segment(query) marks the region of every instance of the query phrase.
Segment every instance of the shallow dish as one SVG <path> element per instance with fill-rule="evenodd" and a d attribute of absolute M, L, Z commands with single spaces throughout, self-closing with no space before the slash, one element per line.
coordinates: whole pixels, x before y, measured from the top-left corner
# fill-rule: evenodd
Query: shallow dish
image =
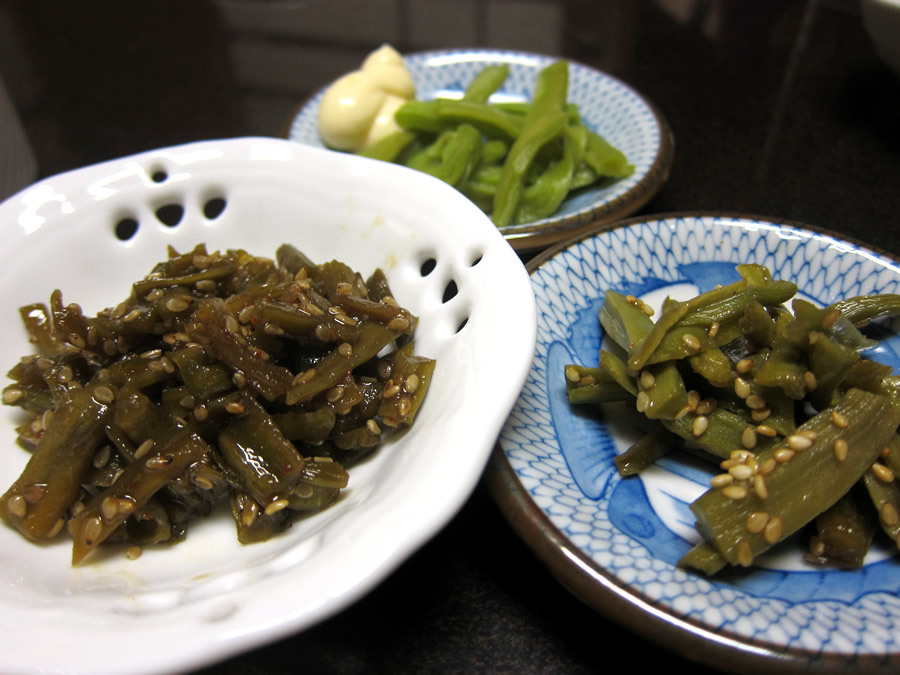
<path fill-rule="evenodd" d="M 673 158 L 673 142 L 670 128 L 659 111 L 639 93 L 610 75 L 570 61 L 568 101 L 577 104 L 586 124 L 623 152 L 635 168 L 631 177 L 606 185 L 580 190 L 565 200 L 556 214 L 543 220 L 499 228 L 516 250 L 537 249 L 571 237 L 595 224 L 609 223 L 633 214 L 656 194 L 668 178 Z M 408 54 L 403 58 L 417 87 L 416 98 L 426 100 L 441 97 L 458 98 L 476 73 L 488 64 L 507 63 L 510 69 L 510 76 L 492 100 L 523 101 L 531 98 L 537 73 L 556 58 L 531 53 L 485 50 L 446 50 Z M 314 95 L 300 110 L 289 126 L 288 139 L 309 145 L 322 146 L 317 129 L 318 108 L 324 89 Z"/>
<path fill-rule="evenodd" d="M 743 672 L 822 670 L 895 670 L 900 659 L 900 557 L 888 547 L 871 551 L 861 571 L 815 569 L 802 563 L 800 551 L 787 542 L 747 571 L 730 571 L 709 579 L 677 569 L 676 561 L 699 539 L 687 504 L 707 488 L 712 471 L 676 452 L 636 478 L 621 479 L 612 460 L 641 435 L 621 405 L 596 415 L 568 405 L 563 372 L 566 363 L 595 364 L 603 336 L 596 316 L 607 288 L 641 297 L 657 308 L 667 293 L 679 299 L 737 279 L 734 264 L 751 261 L 769 266 L 776 277 L 796 282 L 803 296 L 823 304 L 857 294 L 900 291 L 900 265 L 892 259 L 863 246 L 799 225 L 723 215 L 675 215 L 649 219 L 634 219 L 547 252 L 529 264 L 538 305 L 538 340 L 534 360 L 521 396 L 502 432 L 488 471 L 492 491 L 508 519 L 565 587 L 607 616 L 688 657 L 720 669 Z M 877 358 L 898 368 L 900 340 L 884 337 Z"/>
<path fill-rule="evenodd" d="M 197 143 L 145 153 L 49 178 L 0 204 L 5 243 L 0 285 L 0 312 L 8 326 L 0 354 L 6 369 L 31 350 L 18 318 L 18 306 L 47 299 L 55 287 L 90 313 L 121 301 L 134 281 L 165 257 L 167 244 L 183 252 L 204 241 L 210 249 L 240 248 L 272 258 L 279 243 L 290 242 L 318 261 L 340 259 L 366 275 L 379 266 L 385 270 L 397 299 L 420 317 L 415 352 L 437 359 L 433 383 L 412 429 L 351 470 L 347 494 L 331 508 L 304 519 L 268 542 L 241 547 L 226 513 L 195 524 L 186 541 L 171 548 L 148 549 L 134 562 L 118 552 L 71 569 L 69 539 L 45 547 L 28 543 L 11 529 L 0 525 L 0 668 L 4 672 L 154 672 L 194 668 L 302 629 L 337 612 L 373 587 L 450 519 L 473 490 L 526 373 L 534 347 L 535 303 L 527 274 L 516 255 L 484 215 L 449 186 L 417 172 L 276 139 L 251 138 Z M 0 482 L 5 490 L 23 468 L 28 455 L 15 445 L 14 409 L 4 405 Z"/>

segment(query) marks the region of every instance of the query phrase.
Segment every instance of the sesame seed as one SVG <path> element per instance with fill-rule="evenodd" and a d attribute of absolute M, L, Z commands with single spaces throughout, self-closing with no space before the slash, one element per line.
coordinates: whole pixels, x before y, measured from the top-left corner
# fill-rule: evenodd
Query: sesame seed
<path fill-rule="evenodd" d="M 749 532 L 755 534 L 762 532 L 769 520 L 769 514 L 765 512 L 752 512 L 747 518 L 746 527 Z"/>
<path fill-rule="evenodd" d="M 577 367 L 570 365 L 565 368 L 565 373 L 566 379 L 570 382 L 574 383 L 578 383 L 580 377 Z M 379 367 L 380 366 L 383 362 L 379 363 Z"/>
<path fill-rule="evenodd" d="M 405 417 L 409 413 L 411 409 L 411 403 L 409 397 L 402 397 L 397 403 L 397 411 L 401 417 Z"/>
<path fill-rule="evenodd" d="M 711 487 L 716 488 L 720 488 L 730 484 L 734 481 L 734 476 L 730 473 L 724 473 L 722 474 L 718 474 L 711 479 L 710 483 Z"/>
<path fill-rule="evenodd" d="M 279 325 L 274 323 L 269 322 L 265 324 L 263 331 L 268 335 L 275 336 L 282 336 L 285 332 L 283 328 Z"/>
<path fill-rule="evenodd" d="M 882 450 L 880 454 L 881 458 L 886 458 L 890 456 L 891 454 L 891 450 L 889 446 L 885 446 Z"/>
<path fill-rule="evenodd" d="M 699 415 L 693 420 L 692 427 L 692 432 L 693 436 L 698 437 L 705 433 L 709 426 L 709 418 L 703 415 Z"/>
<path fill-rule="evenodd" d="M 790 435 L 787 439 L 788 446 L 795 451 L 801 451 L 810 448 L 814 442 L 807 437 L 798 433 Z"/>
<path fill-rule="evenodd" d="M 697 406 L 696 409 L 697 414 L 702 415 L 708 415 L 714 411 L 717 407 L 717 401 L 712 398 L 705 398 L 700 401 Z"/>
<path fill-rule="evenodd" d="M 750 426 L 744 427 L 741 437 L 741 442 L 744 447 L 750 449 L 754 448 L 757 444 L 757 434 L 754 428 Z"/>
<path fill-rule="evenodd" d="M 103 445 L 95 454 L 91 464 L 96 468 L 102 468 L 107 465 L 111 457 L 112 449 L 110 445 Z"/>
<path fill-rule="evenodd" d="M 713 322 L 710 326 L 707 333 L 708 338 L 712 339 L 716 337 L 719 331 L 720 327 L 719 322 Z"/>
<path fill-rule="evenodd" d="M 848 455 L 848 442 L 844 439 L 837 439 L 834 443 L 833 449 L 836 459 L 841 462 L 845 461 Z"/>
<path fill-rule="evenodd" d="M 182 397 L 179 403 L 180 406 L 187 409 L 193 409 L 196 405 L 196 401 L 194 395 L 187 395 Z"/>
<path fill-rule="evenodd" d="M 2 402 L 8 405 L 13 404 L 22 399 L 24 395 L 24 391 L 18 388 L 10 387 L 3 391 L 2 396 Z"/>
<path fill-rule="evenodd" d="M 353 348 L 350 343 L 344 342 L 339 345 L 337 349 L 338 353 L 343 357 L 348 358 L 353 355 Z"/>
<path fill-rule="evenodd" d="M 887 526 L 892 527 L 900 524 L 900 514 L 892 504 L 888 503 L 884 503 L 879 510 L 879 514 L 882 521 Z"/>
<path fill-rule="evenodd" d="M 195 282 L 195 287 L 198 291 L 203 292 L 211 292 L 215 290 L 217 285 L 215 280 L 211 279 L 203 279 Z"/>
<path fill-rule="evenodd" d="M 209 413 L 208 408 L 202 404 L 195 407 L 193 411 L 193 414 L 196 421 L 200 422 L 207 421 Z"/>
<path fill-rule="evenodd" d="M 410 394 L 414 394 L 418 390 L 419 386 L 419 377 L 414 373 L 407 377 L 404 383 L 404 389 Z"/>
<path fill-rule="evenodd" d="M 773 456 L 777 463 L 784 463 L 790 460 L 795 454 L 793 450 L 786 448 L 779 448 L 774 452 Z"/>
<path fill-rule="evenodd" d="M 252 319 L 254 312 L 254 305 L 247 305 L 239 311 L 237 316 L 239 321 L 244 324 L 248 323 Z"/>
<path fill-rule="evenodd" d="M 885 465 L 878 462 L 874 462 L 871 468 L 875 476 L 881 481 L 886 483 L 890 483 L 894 481 L 894 472 Z"/>
<path fill-rule="evenodd" d="M 745 374 L 751 370 L 753 365 L 753 360 L 749 358 L 745 358 L 738 361 L 735 365 L 735 370 L 741 374 Z"/>
<path fill-rule="evenodd" d="M 350 283 L 344 282 L 340 282 L 335 286 L 335 291 L 337 295 L 348 296 L 352 293 L 353 287 Z"/>
<path fill-rule="evenodd" d="M 228 332 L 236 334 L 240 333 L 240 325 L 237 319 L 233 316 L 229 314 L 225 318 L 225 327 Z"/>
<path fill-rule="evenodd" d="M 814 391 L 817 386 L 817 380 L 815 374 L 811 371 L 805 371 L 803 376 L 804 380 L 804 385 L 808 391 Z"/>
<path fill-rule="evenodd" d="M 767 485 L 765 481 L 764 475 L 760 474 L 754 475 L 753 484 L 754 490 L 757 496 L 761 499 L 768 499 L 768 490 Z"/>
<path fill-rule="evenodd" d="M 312 497 L 315 491 L 311 485 L 302 484 L 297 486 L 294 490 L 294 494 L 301 498 L 306 499 Z"/>
<path fill-rule="evenodd" d="M 737 480 L 741 481 L 748 480 L 753 474 L 753 469 L 749 466 L 745 464 L 739 464 L 729 469 L 729 473 Z"/>
<path fill-rule="evenodd" d="M 74 333 L 70 333 L 67 337 L 68 342 L 74 346 L 80 349 L 84 349 L 86 347 L 86 343 L 84 339 L 79 335 Z"/>
<path fill-rule="evenodd" d="M 764 538 L 768 543 L 773 544 L 779 541 L 782 535 L 783 522 L 780 516 L 775 516 L 769 520 L 764 529 Z"/>
<path fill-rule="evenodd" d="M 409 329 L 410 326 L 410 322 L 408 318 L 400 316 L 391 319 L 388 323 L 388 328 L 392 330 L 401 332 Z"/>
<path fill-rule="evenodd" d="M 117 351 L 117 347 L 115 341 L 108 338 L 104 340 L 103 346 L 103 350 L 106 355 L 111 356 L 115 355 Z"/>
<path fill-rule="evenodd" d="M 641 387 L 646 390 L 650 389 L 654 386 L 655 382 L 655 376 L 649 371 L 646 370 L 641 373 L 639 382 Z"/>
<path fill-rule="evenodd" d="M 142 313 L 140 309 L 133 309 L 123 316 L 122 319 L 123 322 L 128 323 L 132 322 L 141 317 Z"/>
<path fill-rule="evenodd" d="M 173 374 L 175 372 L 176 368 L 173 362 L 167 357 L 163 356 L 159 361 L 164 371 L 169 374 Z"/>
<path fill-rule="evenodd" d="M 366 422 L 366 427 L 369 432 L 373 435 L 378 435 L 382 432 L 380 428 L 375 420 L 370 418 Z"/>
<path fill-rule="evenodd" d="M 136 460 L 140 459 L 146 455 L 153 447 L 155 443 L 152 438 L 148 438 L 140 444 L 134 452 L 134 459 Z"/>
<path fill-rule="evenodd" d="M 771 415 L 771 410 L 767 408 L 765 408 L 758 410 L 751 410 L 750 415 L 752 420 L 757 423 L 762 422 L 768 419 Z"/>
<path fill-rule="evenodd" d="M 773 457 L 768 457 L 758 468 L 758 473 L 761 475 L 767 475 L 773 471 L 776 466 L 777 462 Z"/>
<path fill-rule="evenodd" d="M 752 394 L 745 398 L 746 406 L 752 410 L 761 410 L 766 408 L 767 404 L 765 400 L 760 396 L 756 394 Z"/>
<path fill-rule="evenodd" d="M 749 567 L 752 563 L 753 557 L 752 550 L 749 543 L 745 539 L 741 539 L 737 542 L 736 551 L 737 559 L 739 564 L 744 567 Z"/>
<path fill-rule="evenodd" d="M 693 411 L 689 405 L 684 405 L 675 415 L 673 419 L 678 420 L 684 417 L 684 416 Z"/>
<path fill-rule="evenodd" d="M 637 411 L 643 413 L 646 411 L 650 404 L 650 399 L 648 394 L 644 391 L 640 391 L 637 396 L 635 406 Z"/>
<path fill-rule="evenodd" d="M 725 486 L 722 490 L 722 495 L 730 499 L 737 500 L 743 499 L 748 495 L 745 486 L 733 484 Z"/>
<path fill-rule="evenodd" d="M 213 481 L 206 477 L 201 475 L 197 475 L 192 477 L 192 481 L 194 485 L 201 489 L 206 490 L 211 490 L 215 487 Z"/>
<path fill-rule="evenodd" d="M 401 389 L 399 385 L 393 383 L 393 380 L 388 380 L 388 381 L 383 392 L 383 398 L 391 398 L 395 396 L 400 393 Z"/>
<path fill-rule="evenodd" d="M 292 381 L 292 385 L 296 386 L 303 384 L 312 380 L 316 375 L 316 370 L 312 368 L 297 374 Z"/>
<path fill-rule="evenodd" d="M 7 510 L 13 515 L 19 518 L 24 518 L 27 512 L 27 503 L 25 498 L 21 495 L 16 494 L 10 497 L 7 501 Z"/>
<path fill-rule="evenodd" d="M 689 390 L 687 393 L 687 398 L 688 404 L 693 412 L 698 408 L 701 401 L 700 393 L 695 390 Z"/>
<path fill-rule="evenodd" d="M 140 545 L 131 545 L 126 550 L 125 555 L 128 560 L 135 560 L 141 556 L 143 550 Z"/>
<path fill-rule="evenodd" d="M 106 405 L 111 404 L 115 398 L 115 394 L 110 388 L 101 385 L 94 388 L 93 393 L 93 397 L 96 402 Z"/>
<path fill-rule="evenodd" d="M 226 411 L 231 414 L 241 414 L 245 412 L 245 406 L 241 402 L 233 401 L 229 401 L 225 407 Z"/>
<path fill-rule="evenodd" d="M 699 352 L 701 348 L 701 344 L 698 338 L 690 333 L 687 333 L 682 336 L 682 341 L 684 345 L 689 351 L 694 353 Z"/>
<path fill-rule="evenodd" d="M 338 385 L 328 390 L 326 394 L 326 400 L 330 403 L 336 403 L 341 400 L 345 393 L 345 389 L 343 385 Z"/>
<path fill-rule="evenodd" d="M 282 498 L 281 499 L 277 499 L 271 502 L 266 506 L 264 511 L 265 515 L 270 516 L 282 510 L 288 506 L 290 502 L 286 499 Z"/>
<path fill-rule="evenodd" d="M 160 471 L 164 470 L 172 463 L 173 459 L 167 456 L 154 456 L 147 459 L 144 463 L 145 469 L 152 471 Z"/>
<path fill-rule="evenodd" d="M 750 385 L 747 381 L 740 377 L 736 377 L 734 381 L 734 389 L 735 393 L 738 397 L 742 399 L 746 399 L 751 394 L 751 390 Z"/>
<path fill-rule="evenodd" d="M 102 534 L 102 530 L 103 528 L 101 519 L 95 516 L 87 520 L 83 528 L 83 532 L 85 543 L 89 546 L 93 546 Z"/>
<path fill-rule="evenodd" d="M 241 507 L 241 518 L 242 524 L 246 527 L 252 526 L 255 522 L 259 513 L 259 506 L 253 499 L 246 498 L 245 502 Z"/>
<path fill-rule="evenodd" d="M 155 302 L 161 299 L 165 294 L 162 288 L 155 288 L 149 291 L 145 297 L 146 300 L 150 302 Z"/>
<path fill-rule="evenodd" d="M 818 331 L 811 331 L 809 334 L 808 341 L 810 345 L 816 344 L 822 337 L 822 333 Z"/>
<path fill-rule="evenodd" d="M 65 524 L 64 518 L 59 517 L 54 523 L 48 531 L 46 536 L 49 538 L 53 538 L 61 531 Z"/>

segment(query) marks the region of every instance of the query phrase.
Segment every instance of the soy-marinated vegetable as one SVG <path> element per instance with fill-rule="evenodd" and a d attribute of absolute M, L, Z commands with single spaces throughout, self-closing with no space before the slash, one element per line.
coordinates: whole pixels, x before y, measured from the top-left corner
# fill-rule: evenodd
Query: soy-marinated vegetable
<path fill-rule="evenodd" d="M 383 271 L 377 270 L 367 279 L 337 260 L 318 264 L 290 245 L 281 246 L 274 261 L 239 250 L 209 252 L 201 244 L 183 255 L 173 250 L 143 279 L 136 282 L 125 301 L 90 318 L 55 290 L 48 305 L 32 304 L 20 311 L 38 354 L 25 357 L 8 372 L 13 382 L 3 390 L 3 403 L 20 407 L 25 421 L 18 427 L 20 445 L 31 452 L 26 468 L 0 499 L 0 518 L 31 540 L 45 541 L 67 531 L 73 539 L 72 563 L 78 565 L 103 543 L 142 546 L 183 540 L 193 519 L 210 514 L 215 504 L 228 499 L 240 543 L 261 542 L 290 526 L 294 514 L 320 510 L 335 502 L 349 482 L 348 467 L 369 453 L 396 429 L 412 425 L 429 385 L 435 361 L 413 353 L 416 317 L 396 302 Z"/>
<path fill-rule="evenodd" d="M 807 562 L 849 569 L 860 566 L 873 540 L 876 522 L 892 543 L 900 547 L 900 490 L 894 476 L 900 468 L 900 392 L 890 367 L 863 358 L 861 352 L 875 343 L 858 329 L 868 321 L 900 314 L 900 295 L 857 297 L 820 308 L 795 297 L 790 310 L 783 304 L 795 295 L 795 285 L 772 279 L 768 269 L 757 265 L 738 265 L 741 280 L 682 302 L 666 299 L 659 319 L 637 298 L 608 291 L 598 317 L 607 336 L 619 347 L 621 357 L 603 348 L 597 366 L 566 365 L 565 374 L 569 402 L 578 405 L 624 401 L 648 418 L 648 434 L 615 460 L 622 477 L 638 474 L 674 447 L 682 447 L 718 466 L 708 490 L 690 505 L 703 540 L 681 558 L 680 566 L 711 575 L 728 565 L 748 567 L 760 555 L 789 538 L 810 534 Z"/>
<path fill-rule="evenodd" d="M 435 175 L 457 188 L 490 215 L 497 226 L 532 222 L 552 215 L 571 192 L 605 181 L 617 180 L 631 175 L 634 169 L 623 153 L 585 125 L 575 105 L 567 102 L 568 62 L 558 60 L 538 72 L 534 96 L 529 103 L 492 103 L 489 98 L 504 84 L 509 72 L 507 65 L 489 65 L 475 75 L 460 99 L 411 100 L 396 109 L 395 120 L 400 129 L 363 151 L 366 156 L 398 163 Z"/>

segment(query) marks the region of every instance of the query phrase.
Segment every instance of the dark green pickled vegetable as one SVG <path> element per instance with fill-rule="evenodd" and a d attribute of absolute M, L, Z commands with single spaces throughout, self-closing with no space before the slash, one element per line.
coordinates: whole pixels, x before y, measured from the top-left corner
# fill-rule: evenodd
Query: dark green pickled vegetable
<path fill-rule="evenodd" d="M 862 296 L 821 308 L 794 297 L 791 311 L 784 304 L 796 294 L 796 285 L 772 279 L 769 270 L 759 265 L 737 265 L 741 280 L 683 301 L 667 298 L 656 322 L 639 299 L 607 290 L 598 318 L 617 355 L 601 348 L 597 365 L 566 364 L 565 379 L 569 402 L 583 405 L 623 401 L 648 418 L 647 435 L 615 459 L 621 476 L 636 476 L 675 446 L 719 466 L 708 490 L 691 505 L 702 540 L 681 558 L 679 565 L 711 576 L 728 565 L 750 566 L 757 556 L 788 538 L 801 536 L 815 523 L 805 560 L 811 564 L 853 569 L 861 565 L 871 545 L 876 521 L 887 536 L 900 542 L 900 489 L 895 478 L 900 470 L 900 380 L 888 366 L 863 358 L 862 352 L 874 343 L 858 329 L 869 320 L 898 315 L 898 296 Z"/>
<path fill-rule="evenodd" d="M 417 317 L 396 302 L 384 272 L 376 269 L 368 279 L 339 261 L 316 263 L 290 244 L 278 248 L 277 261 L 253 256 L 242 250 L 209 252 L 202 244 L 183 254 L 173 250 L 119 305 L 89 317 L 54 290 L 48 305 L 29 305 L 20 312 L 39 355 L 24 357 L 8 373 L 13 382 L 3 389 L 3 402 L 21 408 L 31 419 L 17 428 L 20 445 L 33 451 L 21 475 L 0 499 L 0 518 L 32 540 L 47 540 L 67 531 L 73 538 L 72 562 L 76 566 L 103 543 L 148 546 L 182 541 L 192 520 L 211 514 L 216 503 L 229 499 L 240 543 L 261 542 L 290 526 L 295 514 L 321 510 L 337 500 L 350 479 L 344 461 L 355 461 L 378 447 L 394 427 L 411 426 L 428 390 L 435 362 L 413 352 Z"/>

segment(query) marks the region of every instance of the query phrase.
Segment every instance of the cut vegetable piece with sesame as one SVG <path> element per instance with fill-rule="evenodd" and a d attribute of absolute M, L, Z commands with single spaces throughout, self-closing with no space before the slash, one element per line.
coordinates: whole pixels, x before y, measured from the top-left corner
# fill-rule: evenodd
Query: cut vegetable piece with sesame
<path fill-rule="evenodd" d="M 849 391 L 834 409 L 849 420 L 847 428 L 837 428 L 832 421 L 832 411 L 823 411 L 799 427 L 796 434 L 787 441 L 795 440 L 794 454 L 764 477 L 768 495 L 764 498 L 750 490 L 743 499 L 723 494 L 728 488 L 712 488 L 690 505 L 697 519 L 700 531 L 730 564 L 747 566 L 752 563 L 752 559 L 806 524 L 841 498 L 870 468 L 900 424 L 900 411 L 893 406 L 887 397 L 854 389 Z M 770 524 L 760 533 L 748 532 L 746 525 L 747 517 L 755 511 L 767 511 L 771 516 Z M 835 458 L 833 447 L 838 438 L 845 440 L 849 447 L 848 457 L 842 463 Z M 777 449 L 759 453 L 758 462 L 762 464 L 775 455 Z"/>

